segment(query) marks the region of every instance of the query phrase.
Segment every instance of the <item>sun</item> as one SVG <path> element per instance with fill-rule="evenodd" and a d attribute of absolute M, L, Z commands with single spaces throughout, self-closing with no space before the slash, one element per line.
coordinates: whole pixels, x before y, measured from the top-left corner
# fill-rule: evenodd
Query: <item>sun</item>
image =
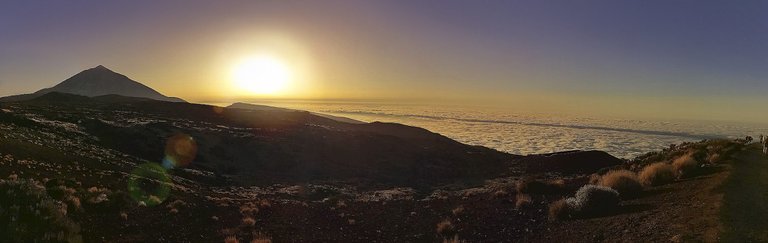
<path fill-rule="evenodd" d="M 286 88 L 292 77 L 292 73 L 288 66 L 281 60 L 275 57 L 269 56 L 257 56 L 245 59 L 233 67 L 232 74 L 235 85 L 238 88 L 254 94 L 269 95 L 278 94 Z"/>

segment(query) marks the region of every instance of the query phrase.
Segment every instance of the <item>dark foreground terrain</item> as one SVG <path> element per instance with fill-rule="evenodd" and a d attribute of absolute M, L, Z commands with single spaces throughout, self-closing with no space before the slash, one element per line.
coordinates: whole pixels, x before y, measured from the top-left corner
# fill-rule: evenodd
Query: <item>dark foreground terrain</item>
<path fill-rule="evenodd" d="M 50 93 L 29 101 L 0 104 L 0 208 L 0 236 L 11 242 L 50 241 L 81 242 L 263 242 L 438 242 L 446 240 L 477 242 L 671 241 L 767 240 L 760 216 L 767 210 L 748 199 L 766 197 L 745 184 L 764 184 L 765 159 L 752 147 L 742 145 L 745 141 L 706 141 L 678 145 L 625 162 L 600 151 L 577 151 L 531 156 L 510 155 L 487 148 L 465 145 L 420 128 L 384 123 L 348 123 L 300 111 L 250 110 L 165 102 L 115 96 L 87 97 Z M 588 184 L 611 170 L 623 169 L 635 173 L 654 162 L 671 163 L 686 155 L 695 162 L 684 175 L 658 186 L 646 185 L 630 197 L 623 194 L 618 208 L 597 214 L 556 218 L 548 216 L 549 205 Z M 762 214 L 752 214 L 744 208 L 753 208 Z"/>

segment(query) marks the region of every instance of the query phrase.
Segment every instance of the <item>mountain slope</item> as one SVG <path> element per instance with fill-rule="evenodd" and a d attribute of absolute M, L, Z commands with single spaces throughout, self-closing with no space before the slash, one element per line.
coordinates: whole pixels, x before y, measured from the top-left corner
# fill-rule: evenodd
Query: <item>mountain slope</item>
<path fill-rule="evenodd" d="M 238 102 L 226 107 L 228 108 L 239 109 L 269 111 L 267 110 L 278 111 L 300 111 L 296 110 L 284 108 L 268 106 L 264 105 L 260 105 Z M 362 124 L 366 122 L 364 122 L 345 117 L 335 116 L 321 113 L 311 112 L 311 114 L 331 119 L 337 121 L 346 123 L 357 124 Z"/>
<path fill-rule="evenodd" d="M 0 101 L 21 101 L 33 99 L 48 93 L 55 92 L 74 94 L 91 97 L 107 95 L 118 95 L 122 96 L 147 98 L 161 101 L 178 102 L 186 102 L 179 98 L 166 96 L 149 87 L 131 79 L 124 75 L 115 72 L 103 66 L 99 66 L 85 70 L 67 79 L 53 87 L 42 89 L 31 94 L 16 95 L 0 98 Z"/>

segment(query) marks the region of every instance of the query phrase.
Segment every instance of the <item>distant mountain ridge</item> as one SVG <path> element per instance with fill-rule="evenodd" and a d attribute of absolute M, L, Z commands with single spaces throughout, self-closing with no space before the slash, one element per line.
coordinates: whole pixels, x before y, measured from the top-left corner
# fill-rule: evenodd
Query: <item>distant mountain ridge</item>
<path fill-rule="evenodd" d="M 275 107 L 263 105 L 252 104 L 240 102 L 235 102 L 226 108 L 241 109 L 261 111 L 289 111 L 306 112 L 304 111 L 285 108 Z M 341 122 L 355 124 L 361 124 L 366 123 L 361 121 L 345 117 L 336 116 L 320 113 L 312 112 L 308 112 L 311 114 Z"/>
<path fill-rule="evenodd" d="M 187 102 L 179 98 L 166 96 L 147 86 L 131 79 L 126 76 L 100 65 L 83 71 L 50 88 L 46 88 L 30 94 L 15 95 L 0 98 L 0 101 L 19 101 L 30 100 L 52 92 L 66 93 L 92 97 L 108 95 L 117 95 L 129 97 L 134 97 L 145 98 L 162 101 L 177 102 Z"/>

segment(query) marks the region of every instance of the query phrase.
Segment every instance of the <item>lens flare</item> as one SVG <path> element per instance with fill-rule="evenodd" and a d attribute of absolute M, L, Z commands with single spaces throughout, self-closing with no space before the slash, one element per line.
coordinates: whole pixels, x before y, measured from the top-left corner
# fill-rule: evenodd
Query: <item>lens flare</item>
<path fill-rule="evenodd" d="M 166 144 L 165 151 L 165 157 L 163 158 L 162 165 L 167 169 L 171 169 L 177 167 L 185 167 L 189 165 L 193 161 L 196 156 L 197 150 L 197 145 L 195 141 L 191 136 L 184 134 L 176 134 L 168 139 Z"/>
<path fill-rule="evenodd" d="M 162 203 L 168 196 L 170 192 L 170 188 L 171 180 L 165 169 L 160 165 L 153 163 L 144 163 L 133 170 L 128 180 L 128 191 L 131 198 L 138 202 L 143 202 L 148 206 L 153 206 Z"/>

